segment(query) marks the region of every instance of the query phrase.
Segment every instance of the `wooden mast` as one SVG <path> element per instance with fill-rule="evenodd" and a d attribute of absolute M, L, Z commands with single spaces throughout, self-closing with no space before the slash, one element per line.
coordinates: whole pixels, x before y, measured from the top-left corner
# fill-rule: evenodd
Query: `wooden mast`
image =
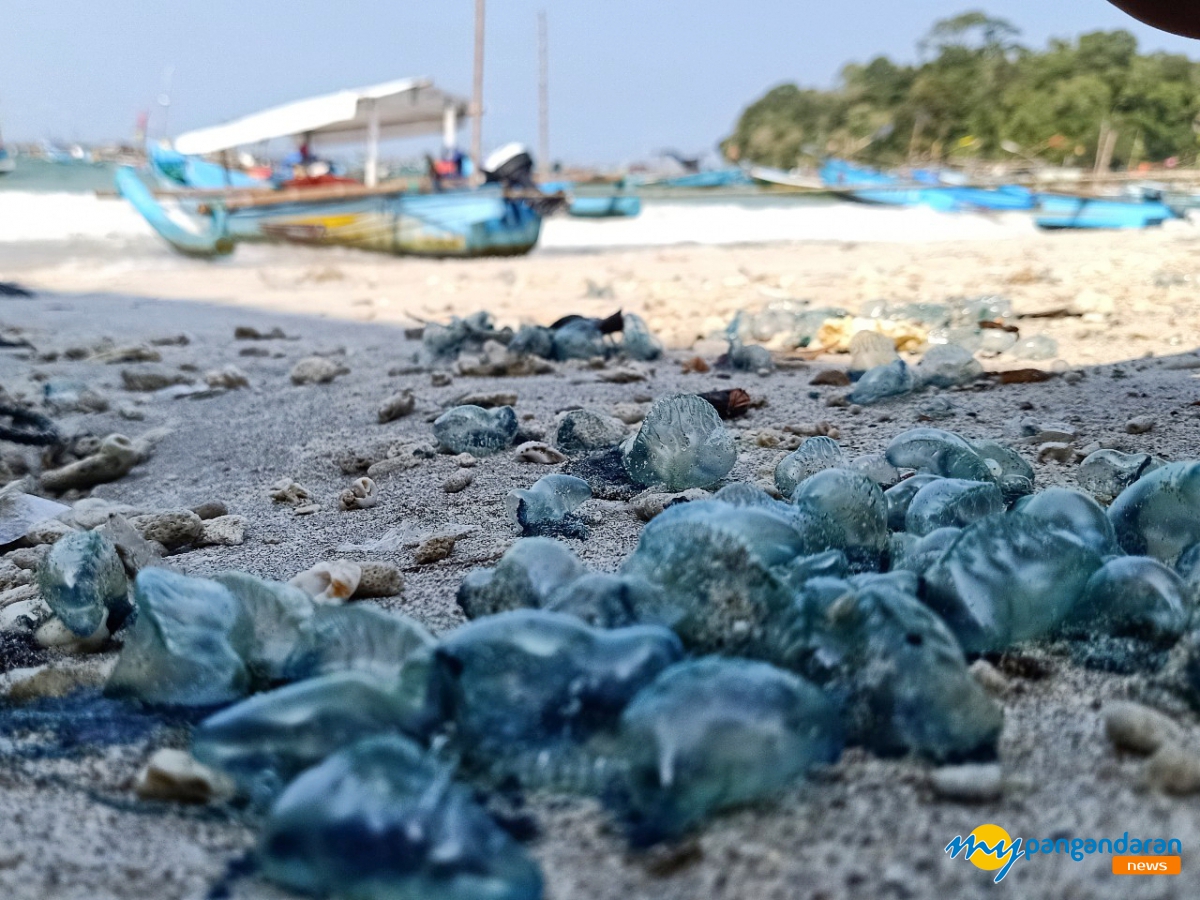
<path fill-rule="evenodd" d="M 485 1 L 486 0 L 476 0 L 475 5 L 474 65 L 473 80 L 472 113 L 472 143 L 471 152 L 474 168 L 472 179 L 477 183 L 482 181 L 482 166 L 483 162 L 482 147 L 483 81 Z"/>
<path fill-rule="evenodd" d="M 546 11 L 541 9 L 538 14 L 539 87 L 539 167 L 544 171 L 549 171 L 551 166 L 549 144 L 548 78 L 548 40 Z"/>

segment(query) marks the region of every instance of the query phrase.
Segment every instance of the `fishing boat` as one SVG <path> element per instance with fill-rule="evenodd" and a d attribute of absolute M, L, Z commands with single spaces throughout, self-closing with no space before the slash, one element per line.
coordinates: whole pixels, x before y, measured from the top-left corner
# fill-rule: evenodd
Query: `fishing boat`
<path fill-rule="evenodd" d="M 790 171 L 764 166 L 749 166 L 747 173 L 755 183 L 768 188 L 812 192 L 823 192 L 826 186 L 818 176 L 809 175 L 796 171 Z"/>
<path fill-rule="evenodd" d="M 941 211 L 1011 211 L 1030 210 L 1036 205 L 1035 194 L 1020 185 L 1001 185 L 994 188 L 945 183 L 943 174 L 926 170 L 917 170 L 907 179 L 839 159 L 828 159 L 821 165 L 820 178 L 826 186 L 843 191 L 846 198 L 866 203 L 900 206 L 924 206 Z"/>
<path fill-rule="evenodd" d="M 1137 199 L 1097 198 L 1053 194 L 1038 194 L 1038 211 L 1035 221 L 1039 228 L 1050 230 L 1075 229 L 1138 229 L 1160 226 L 1167 220 L 1178 216 L 1177 212 L 1161 201 Z"/>
<path fill-rule="evenodd" d="M 539 187 L 545 193 L 564 193 L 568 196 L 566 210 L 568 215 L 574 217 L 589 218 L 636 217 L 640 215 L 642 204 L 638 196 L 621 192 L 606 194 L 579 194 L 577 186 L 569 181 L 544 182 Z M 623 188 L 623 184 L 618 184 L 617 188 Z"/>
<path fill-rule="evenodd" d="M 121 166 L 116 175 L 117 189 L 173 249 L 190 256 L 210 257 L 228 254 L 241 242 L 267 241 L 344 246 L 399 255 L 458 257 L 517 255 L 529 252 L 537 244 L 543 216 L 564 202 L 560 196 L 541 194 L 532 183 L 533 160 L 516 144 L 491 155 L 483 166 L 489 182 L 479 188 L 439 190 L 436 179 L 424 190 L 413 190 L 408 181 L 381 183 L 377 179 L 379 138 L 444 132 L 451 144 L 467 102 L 438 90 L 428 79 L 407 79 L 298 101 L 177 137 L 172 151 L 151 156 L 152 188 L 135 168 Z M 266 182 L 200 158 L 282 137 L 302 138 L 305 147 L 356 139 L 365 133 L 368 141 L 364 183 Z M 164 180 L 176 186 L 162 191 Z"/>

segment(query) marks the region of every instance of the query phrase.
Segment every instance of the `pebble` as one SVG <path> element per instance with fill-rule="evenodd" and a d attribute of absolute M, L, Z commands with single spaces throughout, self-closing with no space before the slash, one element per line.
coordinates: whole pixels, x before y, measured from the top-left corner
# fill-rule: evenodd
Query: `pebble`
<path fill-rule="evenodd" d="M 1125 424 L 1125 431 L 1130 434 L 1142 434 L 1147 433 L 1153 430 L 1156 424 L 1155 419 L 1149 416 L 1138 416 L 1128 420 Z"/>
<path fill-rule="evenodd" d="M 457 463 L 461 468 L 470 468 L 475 467 L 478 463 L 478 458 L 468 452 L 464 452 L 454 456 L 453 461 Z"/>
<path fill-rule="evenodd" d="M 103 439 L 96 452 L 56 469 L 43 472 L 40 478 L 40 484 L 46 491 L 61 492 L 75 488 L 81 489 L 120 479 L 148 454 L 125 435 L 111 434 Z"/>
<path fill-rule="evenodd" d="M 978 683 L 994 696 L 1001 696 L 1007 693 L 1011 686 L 1007 677 L 998 669 L 988 661 L 981 658 L 970 665 L 969 670 Z"/>
<path fill-rule="evenodd" d="M 88 653 L 97 651 L 103 646 L 110 636 L 106 626 L 103 622 L 91 636 L 81 638 L 68 629 L 58 618 L 52 617 L 42 624 L 34 633 L 35 642 L 41 647 L 48 649 L 56 649 L 66 653 Z"/>
<path fill-rule="evenodd" d="M 81 688 L 98 688 L 104 684 L 115 662 L 115 658 L 111 658 L 96 665 L 65 661 L 60 664 L 39 666 L 34 668 L 13 670 L 8 673 L 6 680 L 8 685 L 5 697 L 13 703 L 23 703 L 41 699 L 63 697 Z"/>
<path fill-rule="evenodd" d="M 300 505 L 312 498 L 312 493 L 302 485 L 289 478 L 283 478 L 271 485 L 269 495 L 273 501 Z"/>
<path fill-rule="evenodd" d="M 627 364 L 610 369 L 602 370 L 597 377 L 598 381 L 607 383 L 624 384 L 640 382 L 647 379 L 647 370 L 633 364 Z"/>
<path fill-rule="evenodd" d="M 315 503 L 310 503 L 295 507 L 294 512 L 295 516 L 304 516 L 311 515 L 321 510 L 320 504 Z"/>
<path fill-rule="evenodd" d="M 1061 463 L 1073 462 L 1075 458 L 1075 451 L 1071 444 L 1063 442 L 1052 441 L 1041 444 L 1038 448 L 1037 455 L 1038 462 L 1054 461 Z"/>
<path fill-rule="evenodd" d="M 204 523 L 196 513 L 187 509 L 176 509 L 134 516 L 129 519 L 130 524 L 146 541 L 156 541 L 170 549 L 194 543 L 200 539 L 204 529 Z"/>
<path fill-rule="evenodd" d="M 407 455 L 387 458 L 372 464 L 366 471 L 368 477 L 375 479 L 411 469 L 420 465 L 422 460 L 413 456 Z"/>
<path fill-rule="evenodd" d="M 48 520 L 33 527 L 24 535 L 24 540 L 31 545 L 52 545 L 65 535 L 75 530 L 67 524 L 57 520 Z"/>
<path fill-rule="evenodd" d="M 228 515 L 229 511 L 228 505 L 221 501 L 207 501 L 191 508 L 191 511 L 197 515 L 201 520 L 209 520 Z"/>
<path fill-rule="evenodd" d="M 1146 784 L 1155 790 L 1174 795 L 1185 795 L 1200 792 L 1200 756 L 1191 750 L 1172 743 L 1165 743 L 1148 759 L 1143 772 L 1143 777 Z"/>
<path fill-rule="evenodd" d="M 545 465 L 553 465 L 565 462 L 568 458 L 561 451 L 541 441 L 529 441 L 518 446 L 515 451 L 515 458 L 519 461 Z"/>
<path fill-rule="evenodd" d="M 198 543 L 203 546 L 234 546 L 242 544 L 245 538 L 246 518 L 240 515 L 224 515 L 202 521 L 202 530 Z"/>
<path fill-rule="evenodd" d="M 836 369 L 826 369 L 816 374 L 810 381 L 810 385 L 817 386 L 834 386 L 843 387 L 851 384 L 851 380 L 849 376 L 846 372 Z"/>
<path fill-rule="evenodd" d="M 299 385 L 326 383 L 333 381 L 336 377 L 348 373 L 349 369 L 342 364 L 326 357 L 313 356 L 305 358 L 297 362 L 291 371 L 290 378 L 294 384 Z"/>
<path fill-rule="evenodd" d="M 286 339 L 286 333 L 278 326 L 273 327 L 270 331 L 262 331 L 252 326 L 236 326 L 234 332 L 234 340 L 255 340 Z"/>
<path fill-rule="evenodd" d="M 427 565 L 445 559 L 452 553 L 457 541 L 457 535 L 437 535 L 426 539 L 418 546 L 414 553 L 414 560 L 419 565 Z"/>
<path fill-rule="evenodd" d="M 790 423 L 782 425 L 782 432 L 803 437 L 826 436 L 836 440 L 841 436 L 838 427 L 825 420 L 821 420 L 814 422 Z"/>
<path fill-rule="evenodd" d="M 197 761 L 188 753 L 179 749 L 164 748 L 155 752 L 137 775 L 134 784 L 135 793 L 142 800 L 158 800 L 197 804 L 202 804 L 231 798 L 235 792 L 234 782 L 228 776 Z"/>
<path fill-rule="evenodd" d="M 35 571 L 41 563 L 48 550 L 44 547 L 28 547 L 14 550 L 5 555 L 4 559 L 21 569 Z"/>
<path fill-rule="evenodd" d="M 448 493 L 456 493 L 461 491 L 468 487 L 473 481 L 474 474 L 468 469 L 459 469 L 448 477 L 443 484 L 443 490 Z"/>
<path fill-rule="evenodd" d="M 230 390 L 234 390 L 251 387 L 248 376 L 241 369 L 234 365 L 227 365 L 221 368 L 207 371 L 202 378 L 209 387 Z"/>
<path fill-rule="evenodd" d="M 1114 701 L 1106 704 L 1104 710 L 1105 732 L 1109 739 L 1117 748 L 1145 755 L 1154 753 L 1166 745 L 1178 742 L 1182 736 L 1182 731 L 1176 723 L 1161 712 L 1138 703 L 1126 701 Z"/>
<path fill-rule="evenodd" d="M 514 392 L 475 392 L 464 395 L 449 405 L 451 406 L 466 405 L 472 405 L 487 409 L 516 405 L 518 401 L 518 395 Z"/>
<path fill-rule="evenodd" d="M 453 380 L 449 374 L 444 372 L 433 372 L 430 377 L 431 385 L 434 387 L 442 387 L 449 386 Z"/>
<path fill-rule="evenodd" d="M 51 613 L 49 608 L 39 596 L 5 604 L 0 610 L 0 632 L 14 630 L 27 630 Z"/>
<path fill-rule="evenodd" d="M 930 776 L 930 784 L 935 794 L 940 798 L 965 803 L 985 803 L 997 800 L 1003 795 L 1003 778 L 1000 766 L 994 763 L 980 764 L 976 763 L 941 767 L 933 771 Z"/>
<path fill-rule="evenodd" d="M 176 385 L 183 384 L 190 384 L 191 380 L 184 374 L 161 366 L 149 365 L 142 367 L 123 369 L 121 373 L 122 384 L 126 390 L 138 392 L 152 392 Z"/>
<path fill-rule="evenodd" d="M 649 408 L 648 404 L 638 403 L 618 403 L 613 405 L 611 412 L 612 416 L 618 419 L 628 425 L 634 425 L 640 423 L 645 417 Z"/>
<path fill-rule="evenodd" d="M 361 573 L 357 589 L 352 595 L 352 599 L 376 598 L 397 596 L 404 590 L 404 578 L 398 567 L 390 563 L 371 561 L 359 562 Z"/>
<path fill-rule="evenodd" d="M 385 400 L 378 410 L 378 420 L 381 425 L 408 415 L 413 412 L 415 405 L 415 396 L 411 390 L 402 390 Z"/>
<path fill-rule="evenodd" d="M 659 515 L 667 508 L 676 504 L 705 499 L 711 499 L 712 495 L 706 490 L 699 488 L 690 488 L 683 491 L 675 492 L 666 492 L 650 491 L 637 495 L 629 503 L 640 520 L 649 521 Z"/>

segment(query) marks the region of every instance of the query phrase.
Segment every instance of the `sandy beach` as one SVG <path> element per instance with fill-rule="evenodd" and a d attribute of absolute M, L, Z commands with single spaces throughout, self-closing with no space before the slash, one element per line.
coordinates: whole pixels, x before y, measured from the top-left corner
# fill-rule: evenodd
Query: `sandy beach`
<path fill-rule="evenodd" d="M 233 568 L 283 581 L 322 559 L 378 559 L 399 565 L 407 579 L 402 595 L 378 601 L 443 633 L 463 621 L 454 593 L 466 571 L 493 564 L 518 536 L 504 512 L 504 495 L 554 470 L 501 454 L 478 461 L 469 488 L 449 494 L 441 486 L 460 464 L 447 454 L 377 479 L 382 501 L 374 509 L 340 511 L 335 498 L 354 478 L 342 465 L 353 456 L 380 461 L 401 444 L 432 444 L 431 419 L 467 392 L 514 391 L 523 432 L 550 437 L 556 413 L 581 405 L 606 410 L 670 393 L 741 387 L 765 403 L 729 425 L 739 437 L 739 458 L 729 480 L 765 483 L 787 447 L 771 440 L 826 421 L 849 455 L 881 451 L 893 436 L 922 422 L 929 392 L 863 408 L 838 402 L 846 387 L 812 385 L 819 371 L 847 368 L 846 355 L 790 356 L 771 375 L 685 372 L 683 360 L 722 353 L 720 334 L 734 314 L 790 300 L 856 311 L 874 299 L 908 302 L 997 294 L 1011 299 L 1021 336 L 1046 335 L 1058 343 L 1054 358 L 1030 362 L 1005 354 L 981 360 L 988 371 L 1038 367 L 1054 376 L 1039 383 L 1002 384 L 993 379 L 939 392 L 954 409 L 937 427 L 1011 443 L 1034 465 L 1039 487 L 1076 484 L 1075 463 L 1043 460 L 1022 435 L 1021 423 L 1067 423 L 1077 449 L 1094 442 L 1180 461 L 1197 456 L 1200 228 L 1180 222 L 1159 230 L 1126 234 L 1010 234 L 920 243 L 819 241 L 582 250 L 549 246 L 526 258 L 461 262 L 388 259 L 352 252 L 249 246 L 219 264 L 181 261 L 148 247 L 127 255 L 88 251 L 67 262 L 46 248 L 4 249 L 0 277 L 35 290 L 33 298 L 0 298 L 0 327 L 33 345 L 0 351 L 0 383 L 14 397 L 36 398 L 46 380 L 80 381 L 109 400 L 109 411 L 58 416 L 67 432 L 160 437 L 149 460 L 91 495 L 144 511 L 221 501 L 247 522 L 244 544 L 191 550 L 168 557 L 171 568 L 201 576 Z M 1002 798 L 972 805 L 941 798 L 930 788 L 930 765 L 917 759 L 881 760 L 853 748 L 835 766 L 763 805 L 721 816 L 679 845 L 633 854 L 609 816 L 594 801 L 545 793 L 527 798 L 540 830 L 528 847 L 543 869 L 549 900 L 990 897 L 1002 889 L 1017 897 L 1157 899 L 1193 897 L 1191 868 L 1200 839 L 1197 799 L 1164 795 L 1142 785 L 1142 760 L 1116 751 L 1103 734 L 1102 710 L 1113 699 L 1135 699 L 1162 707 L 1198 742 L 1197 715 L 1155 687 L 1152 676 L 1104 673 L 1085 667 L 1064 642 L 1024 646 L 994 663 L 1003 675 Z M 138 801 L 131 779 L 155 748 L 187 743 L 179 731 L 44 758 L 16 753 L 0 758 L 0 896 L 22 898 L 202 898 L 218 885 L 236 899 L 288 897 L 253 874 L 222 884 L 225 868 L 254 844 L 254 822 L 237 810 Z M 570 362 L 539 376 L 482 379 L 455 375 L 439 387 L 407 328 L 487 309 L 501 325 L 550 322 L 567 313 L 602 316 L 619 309 L 641 314 L 670 349 L 630 384 L 602 381 L 604 370 Z M 1142 835 L 1182 840 L 1184 878 L 1116 878 L 1105 855 L 1078 862 L 1060 856 L 1017 864 L 1004 885 L 942 851 L 948 840 L 987 821 L 1037 837 Z M 184 334 L 187 344 L 156 344 L 162 368 L 189 378 L 232 364 L 245 372 L 251 387 L 198 398 L 172 399 L 123 389 L 122 365 L 66 358 L 68 348 L 149 343 Z M 593 569 L 612 571 L 636 544 L 642 522 L 625 501 L 589 500 L 581 510 L 595 524 L 574 549 Z M 328 355 L 350 370 L 327 385 L 293 385 L 287 375 L 298 359 Z M 308 486 L 322 509 L 306 517 L 268 498 L 269 485 L 286 476 Z M 449 559 L 417 566 L 412 550 L 426 536 L 461 534 Z M 375 412 L 384 398 L 406 387 L 417 396 L 414 414 L 381 426 Z M 49 652 L 38 659 L 79 672 L 103 666 L 111 651 L 82 659 Z M 237 326 L 283 330 L 287 340 L 234 340 Z M 400 538 L 393 550 L 355 550 L 391 532 Z M 1125 423 L 1139 415 L 1154 420 L 1145 433 L 1128 434 Z"/>

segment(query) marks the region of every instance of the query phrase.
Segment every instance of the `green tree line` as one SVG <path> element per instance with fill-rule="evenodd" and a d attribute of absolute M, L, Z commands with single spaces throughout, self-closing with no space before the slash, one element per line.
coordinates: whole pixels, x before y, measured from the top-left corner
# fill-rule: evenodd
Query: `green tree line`
<path fill-rule="evenodd" d="M 1073 40 L 1054 39 L 1041 51 L 1019 44 L 1020 31 L 1007 21 L 973 10 L 936 23 L 918 47 L 920 63 L 908 66 L 881 56 L 866 63 L 844 66 L 836 89 L 825 91 L 785 84 L 773 88 L 743 111 L 733 133 L 720 146 L 728 159 L 788 168 L 828 155 L 846 156 L 880 163 L 1014 159 L 1014 154 L 1060 164 L 1126 166 L 1176 157 L 1184 164 L 1195 163 L 1200 144 L 1200 64 L 1182 55 L 1163 53 L 1139 54 L 1136 37 L 1126 31 L 1092 32 Z"/>

